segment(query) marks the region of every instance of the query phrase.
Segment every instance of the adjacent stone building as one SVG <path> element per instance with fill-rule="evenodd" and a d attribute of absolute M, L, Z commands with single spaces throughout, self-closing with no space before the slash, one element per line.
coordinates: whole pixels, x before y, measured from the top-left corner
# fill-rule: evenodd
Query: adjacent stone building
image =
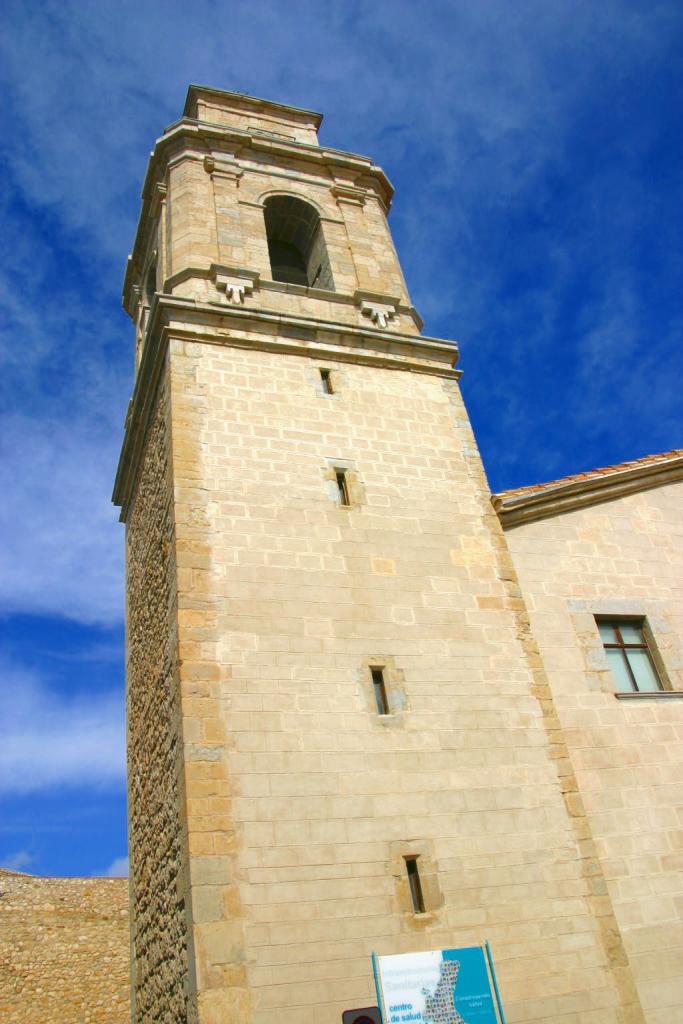
<path fill-rule="evenodd" d="M 495 496 L 496 503 L 548 678 L 559 723 L 565 739 L 618 924 L 648 1023 L 664 1024 L 683 1016 L 683 673 L 683 450 Z"/>
<path fill-rule="evenodd" d="M 456 344 L 426 336 L 406 289 L 387 223 L 392 187 L 372 160 L 318 145 L 320 115 L 238 94 L 191 86 L 183 117 L 156 142 L 145 181 L 141 216 L 123 301 L 136 326 L 136 379 L 115 489 L 127 536 L 128 703 L 133 1020 L 213 1024 L 334 1024 L 345 1009 L 375 1001 L 369 955 L 492 942 L 508 1021 L 662 1024 L 682 1002 L 673 952 L 682 907 L 675 877 L 680 790 L 673 766 L 681 736 L 681 663 L 673 631 L 681 594 L 669 550 L 681 541 L 672 481 L 681 479 L 680 453 L 658 464 L 647 490 L 602 489 L 600 473 L 578 486 L 599 496 L 563 505 L 562 487 L 498 496 L 494 507 L 459 389 Z M 607 664 L 624 673 L 658 672 L 647 693 L 617 700 Z"/>

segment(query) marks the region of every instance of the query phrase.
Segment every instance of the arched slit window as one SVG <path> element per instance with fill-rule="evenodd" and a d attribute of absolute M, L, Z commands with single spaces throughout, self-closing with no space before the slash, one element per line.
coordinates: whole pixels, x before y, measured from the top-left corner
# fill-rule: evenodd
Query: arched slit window
<path fill-rule="evenodd" d="M 264 213 L 272 277 L 275 281 L 325 289 L 335 290 L 319 216 L 316 210 L 303 200 L 290 196 L 273 196 L 266 200 Z"/>

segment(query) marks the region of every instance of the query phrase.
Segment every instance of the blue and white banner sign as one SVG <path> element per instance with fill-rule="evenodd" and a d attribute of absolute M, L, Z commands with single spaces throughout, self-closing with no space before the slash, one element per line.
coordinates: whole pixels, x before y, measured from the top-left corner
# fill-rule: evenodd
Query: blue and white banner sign
<path fill-rule="evenodd" d="M 373 957 L 379 1005 L 382 1009 L 384 1024 L 502 1024 L 504 1020 L 498 998 L 495 976 L 490 974 L 485 953 L 481 946 L 420 953 Z"/>

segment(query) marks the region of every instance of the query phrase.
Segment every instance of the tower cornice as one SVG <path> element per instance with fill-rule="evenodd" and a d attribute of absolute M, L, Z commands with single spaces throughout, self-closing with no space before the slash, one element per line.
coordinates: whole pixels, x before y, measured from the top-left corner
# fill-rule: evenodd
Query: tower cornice
<path fill-rule="evenodd" d="M 459 357 L 458 343 L 442 339 L 404 334 L 394 331 L 359 327 L 302 315 L 287 315 L 280 312 L 236 306 L 219 307 L 159 293 L 153 303 L 142 357 L 126 419 L 124 438 L 117 471 L 112 500 L 121 510 L 120 521 L 126 521 L 133 496 L 148 427 L 154 407 L 158 382 L 170 340 L 242 348 L 252 348 L 302 356 L 319 360 L 330 359 L 459 380 L 462 372 L 455 368 Z"/>
<path fill-rule="evenodd" d="M 492 503 L 505 529 L 561 515 L 683 480 L 683 451 L 675 450 L 626 463 L 531 486 L 492 495 Z"/>
<path fill-rule="evenodd" d="M 249 111 L 273 113 L 278 117 L 283 115 L 309 123 L 317 130 L 323 122 L 323 114 L 309 109 L 289 105 L 239 92 L 218 89 L 214 87 L 206 86 L 193 83 L 189 85 L 183 112 L 187 116 L 195 116 L 198 104 L 202 99 L 215 101 L 223 106 L 229 105 Z"/>

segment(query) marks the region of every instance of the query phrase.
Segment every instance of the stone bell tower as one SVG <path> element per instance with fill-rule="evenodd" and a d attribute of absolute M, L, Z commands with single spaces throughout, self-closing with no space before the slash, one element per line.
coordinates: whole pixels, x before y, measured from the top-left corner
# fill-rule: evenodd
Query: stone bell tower
<path fill-rule="evenodd" d="M 115 489 L 127 538 L 127 682 L 134 1021 L 215 1024 L 336 1024 L 344 1009 L 375 1003 L 370 954 L 464 946 L 490 939 L 511 1020 L 637 1022 L 639 1012 L 560 732 L 459 391 L 455 344 L 426 337 L 407 293 L 387 223 L 392 187 L 373 160 L 319 145 L 320 114 L 192 85 L 182 117 L 157 140 L 145 179 L 141 217 L 124 287 L 124 303 L 136 326 L 136 378 Z"/>

